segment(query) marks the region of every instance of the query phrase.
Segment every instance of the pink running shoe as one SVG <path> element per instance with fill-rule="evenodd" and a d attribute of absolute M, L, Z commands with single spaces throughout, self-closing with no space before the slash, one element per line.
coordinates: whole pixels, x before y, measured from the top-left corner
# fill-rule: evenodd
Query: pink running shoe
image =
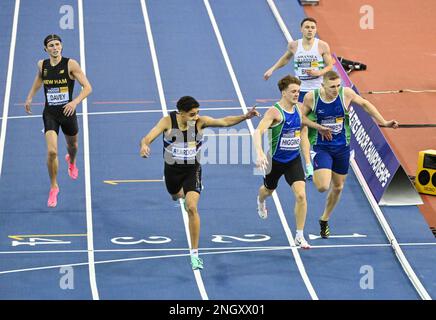
<path fill-rule="evenodd" d="M 68 165 L 68 173 L 71 178 L 71 179 L 76 180 L 78 177 L 78 168 L 77 168 L 75 163 L 73 164 L 70 163 L 70 157 L 68 153 L 67 153 L 65 157 L 65 159 Z"/>
<path fill-rule="evenodd" d="M 59 192 L 59 188 L 51 188 L 49 193 L 49 197 L 47 203 L 48 207 L 56 207 L 57 205 L 57 196 Z"/>

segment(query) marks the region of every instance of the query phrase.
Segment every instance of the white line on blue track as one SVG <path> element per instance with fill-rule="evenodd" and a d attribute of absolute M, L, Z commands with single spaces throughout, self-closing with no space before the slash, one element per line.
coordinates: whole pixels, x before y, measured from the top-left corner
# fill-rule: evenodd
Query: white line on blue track
<path fill-rule="evenodd" d="M 289 250 L 295 248 L 288 246 L 266 246 L 264 247 L 254 247 L 200 248 L 201 255 L 210 255 L 236 253 Z M 181 254 L 161 255 L 155 256 L 141 257 L 118 259 L 95 261 L 94 264 L 103 264 L 121 262 L 138 261 L 145 260 L 184 257 L 189 256 L 189 253 L 185 253 Z M 63 266 L 85 266 L 90 263 L 84 262 L 82 263 L 66 264 L 17 269 L 0 271 L 0 275 L 5 274 L 30 271 L 43 270 L 59 268 Z M 331 245 L 311 246 L 311 250 L 324 249 L 347 248 L 378 247 L 383 248 L 390 247 L 390 244 L 356 244 L 352 245 Z M 162 251 L 187 251 L 189 248 L 168 248 L 164 249 L 122 249 L 94 250 L 94 252 L 139 252 Z M 56 253 L 86 253 L 88 250 L 54 250 L 52 251 L 0 251 L 0 254 L 33 254 Z M 401 246 L 436 246 L 436 243 L 402 243 Z M 203 252 L 206 250 L 209 250 L 213 252 Z M 305 249 L 296 248 L 303 251 Z"/>

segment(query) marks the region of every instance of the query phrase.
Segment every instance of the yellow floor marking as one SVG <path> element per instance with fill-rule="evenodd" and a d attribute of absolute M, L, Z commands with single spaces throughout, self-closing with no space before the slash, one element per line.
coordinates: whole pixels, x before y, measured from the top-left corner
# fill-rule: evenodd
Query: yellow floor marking
<path fill-rule="evenodd" d="M 41 234 L 37 235 L 12 235 L 8 236 L 9 238 L 17 240 L 22 240 L 25 238 L 29 238 L 48 237 L 85 237 L 88 235 L 86 234 Z"/>

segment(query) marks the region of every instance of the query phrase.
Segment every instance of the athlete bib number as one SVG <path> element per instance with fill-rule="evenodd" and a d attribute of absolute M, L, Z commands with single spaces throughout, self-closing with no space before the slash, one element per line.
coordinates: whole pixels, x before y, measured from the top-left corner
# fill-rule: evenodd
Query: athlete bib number
<path fill-rule="evenodd" d="M 314 61 L 301 60 L 296 63 L 295 71 L 300 80 L 310 80 L 318 78 L 318 77 L 310 75 L 306 72 L 311 71 L 318 70 L 320 69 L 319 64 L 319 62 L 315 60 L 316 61 Z"/>
<path fill-rule="evenodd" d="M 54 87 L 56 88 L 52 88 L 48 89 L 47 94 L 47 101 L 50 106 L 64 105 L 68 103 L 70 99 L 68 89 L 68 87 Z"/>
<path fill-rule="evenodd" d="M 194 141 L 194 143 L 181 144 L 173 145 L 172 148 L 172 155 L 174 159 L 183 160 L 194 160 L 197 154 L 197 150 L 196 146 Z M 193 144 L 193 146 L 190 145 Z"/>
<path fill-rule="evenodd" d="M 343 118 L 335 118 L 337 119 L 333 119 L 323 120 L 321 121 L 321 125 L 329 128 L 332 130 L 332 134 L 336 134 L 334 135 L 341 133 L 343 128 Z"/>
<path fill-rule="evenodd" d="M 299 136 L 297 137 L 282 137 L 280 140 L 280 149 L 289 150 L 295 150 L 299 149 L 300 143 L 300 138 Z"/>

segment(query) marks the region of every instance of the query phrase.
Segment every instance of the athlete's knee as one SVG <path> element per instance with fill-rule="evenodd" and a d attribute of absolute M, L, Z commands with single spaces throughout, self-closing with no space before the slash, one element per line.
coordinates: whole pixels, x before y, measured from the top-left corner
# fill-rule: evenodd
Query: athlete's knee
<path fill-rule="evenodd" d="M 341 193 L 344 187 L 344 184 L 334 184 L 332 187 L 332 191 L 336 193 Z"/>
<path fill-rule="evenodd" d="M 270 189 L 268 188 L 264 185 L 262 185 L 261 188 L 262 191 L 270 196 L 273 195 L 271 194 L 275 191 L 275 187 L 274 189 Z"/>
<path fill-rule="evenodd" d="M 78 147 L 78 143 L 77 141 L 75 142 L 69 142 L 68 144 L 68 148 L 72 149 L 76 149 L 77 151 Z"/>
<path fill-rule="evenodd" d="M 198 211 L 198 209 L 196 204 L 187 204 L 186 207 L 188 215 L 193 215 L 197 213 Z"/>
<path fill-rule="evenodd" d="M 329 185 L 321 183 L 317 184 L 315 182 L 315 185 L 318 191 L 322 193 L 328 191 L 330 187 Z"/>
<path fill-rule="evenodd" d="M 330 182 L 328 179 L 324 179 L 318 175 L 316 171 L 315 172 L 313 179 L 314 184 L 318 191 L 322 193 L 328 191 L 330 187 Z"/>
<path fill-rule="evenodd" d="M 306 196 L 305 192 L 296 192 L 295 195 L 295 201 L 300 204 L 302 204 L 306 203 Z"/>
<path fill-rule="evenodd" d="M 51 160 L 52 160 L 56 159 L 57 155 L 57 151 L 56 148 L 49 148 L 47 151 L 48 158 Z"/>

